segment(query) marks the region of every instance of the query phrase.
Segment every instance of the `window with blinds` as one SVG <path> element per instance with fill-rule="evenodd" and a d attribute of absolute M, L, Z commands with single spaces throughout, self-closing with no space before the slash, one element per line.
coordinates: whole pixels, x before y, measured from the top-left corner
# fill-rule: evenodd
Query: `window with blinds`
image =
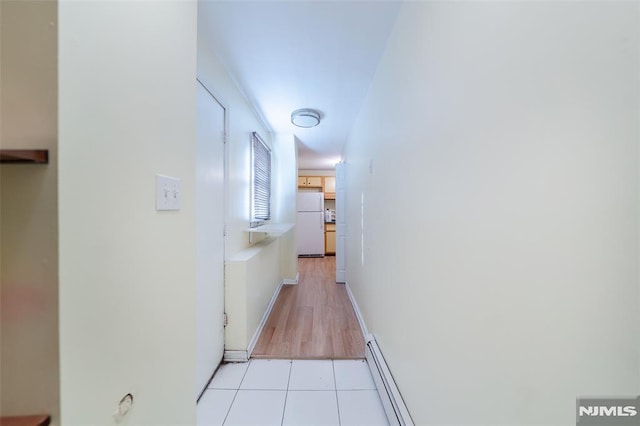
<path fill-rule="evenodd" d="M 252 208 L 252 222 L 260 222 L 270 220 L 271 216 L 270 202 L 271 198 L 271 152 L 264 142 L 255 131 L 252 135 Z"/>

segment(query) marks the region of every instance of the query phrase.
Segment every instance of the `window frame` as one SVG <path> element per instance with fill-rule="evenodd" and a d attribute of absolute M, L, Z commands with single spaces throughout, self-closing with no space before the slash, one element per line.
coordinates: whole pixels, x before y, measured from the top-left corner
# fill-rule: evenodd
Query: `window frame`
<path fill-rule="evenodd" d="M 251 227 L 259 226 L 272 219 L 271 218 L 272 172 L 272 154 L 271 150 L 257 132 L 252 132 L 251 139 L 251 166 L 250 217 Z M 266 196 L 257 197 L 260 194 L 266 194 Z M 266 199 L 266 208 L 264 205 Z"/>

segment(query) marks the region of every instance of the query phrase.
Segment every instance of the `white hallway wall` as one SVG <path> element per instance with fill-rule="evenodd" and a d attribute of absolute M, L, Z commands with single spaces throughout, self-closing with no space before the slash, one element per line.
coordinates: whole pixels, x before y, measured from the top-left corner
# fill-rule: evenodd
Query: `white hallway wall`
<path fill-rule="evenodd" d="M 295 202 L 296 182 L 295 178 L 296 174 L 295 144 L 292 135 L 273 135 L 257 116 L 254 109 L 238 87 L 214 51 L 206 42 L 204 37 L 198 37 L 198 64 L 197 68 L 198 78 L 228 108 L 227 169 L 228 186 L 227 191 L 227 234 L 225 251 L 228 258 L 251 246 L 246 230 L 250 225 L 251 135 L 256 131 L 272 151 L 272 219 L 277 222 L 295 221 L 295 207 L 291 201 Z M 206 27 L 207 23 L 201 21 L 199 25 Z"/>
<path fill-rule="evenodd" d="M 90 2 L 62 1 L 59 5 L 59 180 L 61 424 L 70 425 L 113 425 L 112 414 L 125 393 L 134 393 L 134 407 L 122 424 L 139 425 L 195 424 L 195 380 L 196 322 L 195 155 L 196 101 L 195 93 L 197 4 L 190 2 Z M 155 177 L 158 173 L 181 178 L 182 208 L 179 212 L 155 212 Z"/>
<path fill-rule="evenodd" d="M 202 37 L 198 37 L 198 58 L 197 73 L 198 77 L 209 90 L 227 107 L 228 119 L 227 166 L 227 234 L 225 250 L 227 258 L 248 247 L 249 243 L 248 234 L 244 231 L 249 227 L 250 221 L 251 134 L 256 131 L 270 148 L 272 145 L 271 135 L 261 121 L 257 119 L 250 105 L 244 97 L 212 49 L 205 42 Z M 200 26 L 207 25 L 201 21 Z"/>
<path fill-rule="evenodd" d="M 348 165 L 349 281 L 369 328 L 376 336 L 417 425 L 475 425 L 574 424 L 575 398 L 580 395 L 636 395 L 640 391 L 638 243 L 639 238 L 638 55 L 639 5 L 635 3 L 597 2 L 477 2 L 405 2 L 365 103 L 344 152 Z"/>

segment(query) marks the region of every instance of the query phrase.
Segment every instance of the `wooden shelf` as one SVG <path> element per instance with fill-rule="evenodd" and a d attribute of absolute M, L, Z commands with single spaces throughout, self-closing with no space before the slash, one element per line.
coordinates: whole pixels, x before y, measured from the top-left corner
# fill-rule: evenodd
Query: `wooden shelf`
<path fill-rule="evenodd" d="M 0 163 L 7 164 L 13 163 L 14 164 L 48 164 L 48 150 L 22 150 L 4 149 L 0 149 Z"/>
<path fill-rule="evenodd" d="M 20 416 L 0 417 L 0 426 L 48 426 L 50 423 L 50 416 L 46 415 L 33 415 L 29 416 Z"/>

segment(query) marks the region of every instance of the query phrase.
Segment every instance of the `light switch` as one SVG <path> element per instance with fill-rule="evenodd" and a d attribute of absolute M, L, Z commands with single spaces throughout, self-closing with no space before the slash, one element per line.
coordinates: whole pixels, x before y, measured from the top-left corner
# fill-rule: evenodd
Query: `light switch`
<path fill-rule="evenodd" d="M 181 196 L 180 191 L 180 179 L 161 175 L 156 175 L 156 210 L 161 211 L 174 210 L 180 210 L 180 200 Z"/>

